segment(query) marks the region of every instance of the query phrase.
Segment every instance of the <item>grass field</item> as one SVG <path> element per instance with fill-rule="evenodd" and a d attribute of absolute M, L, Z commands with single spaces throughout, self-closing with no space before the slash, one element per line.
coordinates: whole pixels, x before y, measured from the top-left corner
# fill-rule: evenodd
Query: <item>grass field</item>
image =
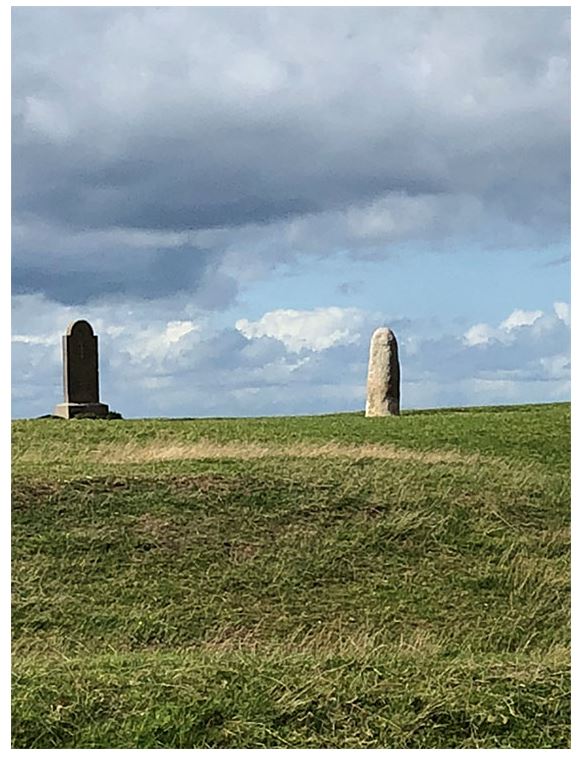
<path fill-rule="evenodd" d="M 569 404 L 406 413 L 400 418 L 366 419 L 360 414 L 261 419 L 69 421 L 51 419 L 13 422 L 13 748 L 493 748 L 565 748 L 570 740 L 569 612 L 570 464 Z"/>

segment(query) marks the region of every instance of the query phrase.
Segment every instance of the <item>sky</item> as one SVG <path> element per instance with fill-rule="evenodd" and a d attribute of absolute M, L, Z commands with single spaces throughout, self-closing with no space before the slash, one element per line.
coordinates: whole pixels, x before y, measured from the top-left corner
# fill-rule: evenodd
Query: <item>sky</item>
<path fill-rule="evenodd" d="M 374 328 L 388 325 L 398 336 L 402 409 L 565 401 L 570 395 L 570 10 L 563 7 L 303 7 L 14 7 L 12 11 L 12 415 L 17 418 L 47 415 L 62 398 L 61 336 L 73 319 L 89 319 L 99 337 L 101 400 L 126 417 L 250 416 L 351 411 L 364 408 L 369 342 Z"/>

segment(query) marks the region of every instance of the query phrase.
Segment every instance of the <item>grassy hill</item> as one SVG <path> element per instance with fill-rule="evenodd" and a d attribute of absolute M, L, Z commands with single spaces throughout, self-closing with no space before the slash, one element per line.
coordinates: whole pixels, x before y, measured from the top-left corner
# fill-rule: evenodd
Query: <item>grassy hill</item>
<path fill-rule="evenodd" d="M 13 422 L 13 746 L 19 748 L 258 748 L 263 747 L 322 748 L 557 748 L 569 746 L 569 579 L 570 463 L 569 404 L 406 413 L 400 418 L 366 419 L 359 414 L 259 419 L 93 421 L 51 419 Z"/>

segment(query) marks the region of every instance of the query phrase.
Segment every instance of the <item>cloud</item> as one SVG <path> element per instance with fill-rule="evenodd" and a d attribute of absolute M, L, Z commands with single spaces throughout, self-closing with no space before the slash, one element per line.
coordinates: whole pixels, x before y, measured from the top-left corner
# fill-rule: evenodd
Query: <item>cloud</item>
<path fill-rule="evenodd" d="M 542 311 L 525 311 L 520 309 L 516 309 L 500 324 L 499 329 L 509 332 L 514 329 L 518 329 L 523 326 L 532 326 L 540 317 L 544 315 Z"/>
<path fill-rule="evenodd" d="M 430 251 L 460 245 L 518 247 L 548 244 L 567 239 L 569 218 L 569 11 L 565 8 L 208 8 L 199 7 L 19 8 L 13 10 L 13 146 L 14 288 L 17 293 L 42 292 L 63 303 L 81 303 L 123 291 L 133 297 L 162 298 L 174 292 L 190 292 L 202 308 L 226 308 L 236 297 L 239 284 L 303 253 L 330 255 L 343 250 L 355 256 L 386 257 L 394 246 L 414 245 Z"/>
<path fill-rule="evenodd" d="M 251 322 L 246 319 L 239 319 L 234 326 L 245 336 L 250 339 L 266 336 L 273 337 L 283 343 L 290 352 L 299 352 L 306 348 L 316 352 L 337 345 L 352 344 L 360 339 L 359 329 L 367 318 L 365 313 L 355 308 L 328 307 L 330 308 L 319 308 L 309 311 L 285 310 L 277 310 L 266 313 L 257 321 Z"/>
<path fill-rule="evenodd" d="M 553 311 L 513 309 L 501 322 L 436 326 L 409 317 L 419 295 L 410 291 L 407 313 L 374 313 L 360 291 L 358 262 L 443 252 L 544 251 L 546 259 L 563 253 L 569 237 L 569 12 L 568 8 L 270 7 L 21 7 L 13 9 L 12 55 L 14 371 L 15 414 L 43 414 L 61 398 L 60 336 L 69 320 L 88 317 L 101 339 L 103 395 L 127 415 L 190 415 L 316 412 L 362 408 L 371 329 L 385 324 L 397 331 L 403 363 L 403 405 L 435 405 L 568 396 L 569 305 L 557 301 Z M 251 319 L 243 298 L 266 289 L 251 286 L 279 271 L 292 274 L 307 260 L 335 259 L 339 279 L 329 282 L 344 309 L 327 300 L 307 304 L 325 307 L 293 310 L 251 302 Z"/>
<path fill-rule="evenodd" d="M 468 346 L 472 346 L 489 343 L 493 339 L 497 331 L 487 324 L 482 323 L 474 325 L 468 329 L 464 335 L 464 343 Z"/>
<path fill-rule="evenodd" d="M 570 324 L 570 313 L 569 304 L 562 302 L 554 302 L 553 307 L 554 315 L 545 314 L 542 310 L 530 311 L 516 309 L 496 327 L 486 323 L 480 323 L 472 326 L 463 334 L 463 343 L 469 347 L 485 346 L 494 343 L 499 343 L 505 345 L 511 345 L 524 338 L 535 337 L 554 330 L 558 333 L 562 333 L 561 322 L 568 328 Z"/>
<path fill-rule="evenodd" d="M 428 324 L 355 309 L 330 308 L 299 311 L 272 311 L 255 320 L 242 319 L 235 327 L 218 324 L 183 298 L 168 320 L 166 302 L 125 301 L 123 308 L 107 303 L 94 304 L 83 311 L 99 337 L 101 398 L 128 417 L 159 416 L 239 416 L 332 412 L 363 409 L 370 337 L 374 328 L 383 324 L 393 327 L 399 342 L 402 379 L 402 404 L 404 408 L 560 400 L 568 400 L 570 372 L 569 328 L 563 304 L 527 323 L 505 328 L 508 317 L 497 326 L 485 325 L 492 333 L 487 341 L 465 341 L 464 336 L 442 328 L 436 338 L 429 336 Z M 60 338 L 67 323 L 78 316 L 73 307 L 56 304 L 36 294 L 14 297 L 12 366 L 14 379 L 13 412 L 17 417 L 49 413 L 62 396 Z"/>
<path fill-rule="evenodd" d="M 230 303 L 237 293 L 237 283 L 222 267 L 220 258 L 214 256 L 212 251 L 189 243 L 184 234 L 133 230 L 116 231 L 102 230 L 68 233 L 44 223 L 36 225 L 15 223 L 13 227 L 13 245 L 15 253 L 12 269 L 13 291 L 17 294 L 45 293 L 59 302 L 76 305 L 84 304 L 90 300 L 121 295 L 131 298 L 160 299 L 172 294 L 186 292 L 197 305 L 209 309 L 220 309 Z"/>
<path fill-rule="evenodd" d="M 551 268 L 552 267 L 557 267 L 566 265 L 570 263 L 570 255 L 566 255 L 556 258 L 557 259 L 552 259 L 540 265 L 543 267 Z"/>
<path fill-rule="evenodd" d="M 562 302 L 554 302 L 554 308 L 555 312 L 558 318 L 562 321 L 568 326 L 570 325 L 570 308 L 568 303 Z"/>

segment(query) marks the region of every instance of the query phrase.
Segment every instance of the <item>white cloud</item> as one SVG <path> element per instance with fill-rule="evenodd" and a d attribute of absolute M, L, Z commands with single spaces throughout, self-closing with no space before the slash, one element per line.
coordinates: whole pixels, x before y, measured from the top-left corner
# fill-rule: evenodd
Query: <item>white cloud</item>
<path fill-rule="evenodd" d="M 557 317 L 567 325 L 570 325 L 570 308 L 568 303 L 562 302 L 554 302 L 554 309 Z"/>
<path fill-rule="evenodd" d="M 167 321 L 159 320 L 144 327 L 134 324 L 132 329 L 113 332 L 109 329 L 108 334 L 115 339 L 117 350 L 127 354 L 137 363 L 148 361 L 158 366 L 168 365 L 177 360 L 183 351 L 190 347 L 192 343 L 200 338 L 202 327 L 201 323 L 194 323 L 190 320 L 180 321 Z"/>
<path fill-rule="evenodd" d="M 524 326 L 532 326 L 543 314 L 543 312 L 539 310 L 535 311 L 526 311 L 519 309 L 515 309 L 499 326 L 499 328 L 507 332 L 517 329 Z"/>
<path fill-rule="evenodd" d="M 33 335 L 23 335 L 17 334 L 12 337 L 12 343 L 22 343 L 30 345 L 41 345 L 48 346 L 54 344 L 56 335 L 45 336 Z"/>
<path fill-rule="evenodd" d="M 404 408 L 566 400 L 569 396 L 569 325 L 553 311 L 532 319 L 537 310 L 502 320 L 512 328 L 475 323 L 464 335 L 449 333 L 442 324 L 435 337 L 425 322 L 389 319 L 354 308 L 321 308 L 310 310 L 271 311 L 256 320 L 240 319 L 235 328 L 216 325 L 191 311 L 187 299 L 148 303 L 102 304 L 89 307 L 81 313 L 38 296 L 14 297 L 13 324 L 15 333 L 12 355 L 14 416 L 31 416 L 49 413 L 62 396 L 62 382 L 60 337 L 70 320 L 85 317 L 92 323 L 99 338 L 102 400 L 127 417 L 158 416 L 243 416 L 360 410 L 363 406 L 370 335 L 374 327 L 386 323 L 393 327 L 399 340 L 402 374 L 402 404 Z"/>
<path fill-rule="evenodd" d="M 345 345 L 357 342 L 360 338 L 360 329 L 368 316 L 364 312 L 355 308 L 328 307 L 305 311 L 279 309 L 268 312 L 257 321 L 251 322 L 246 319 L 239 319 L 234 326 L 246 337 L 252 339 L 267 336 L 279 340 L 292 352 L 299 352 L 304 349 L 321 351 L 337 345 Z"/>
<path fill-rule="evenodd" d="M 496 327 L 486 323 L 479 323 L 472 326 L 463 334 L 462 341 L 467 347 L 477 347 L 493 343 L 511 344 L 517 340 L 521 329 L 527 329 L 528 333 L 537 336 L 541 333 L 546 333 L 554 326 L 553 317 L 540 310 L 528 310 L 516 309 Z M 555 302 L 554 309 L 557 319 L 568 326 L 570 322 L 569 307 L 565 302 Z"/>
<path fill-rule="evenodd" d="M 474 346 L 484 344 L 488 344 L 492 339 L 496 338 L 497 331 L 487 324 L 483 323 L 479 323 L 469 328 L 463 336 L 464 343 L 469 346 Z"/>
<path fill-rule="evenodd" d="M 540 359 L 540 364 L 544 369 L 547 376 L 556 379 L 568 380 L 570 373 L 570 356 L 567 354 L 559 354 L 552 356 L 545 357 Z"/>
<path fill-rule="evenodd" d="M 183 337 L 193 331 L 198 331 L 200 326 L 190 321 L 169 321 L 165 331 L 166 340 L 170 343 L 178 342 Z"/>

